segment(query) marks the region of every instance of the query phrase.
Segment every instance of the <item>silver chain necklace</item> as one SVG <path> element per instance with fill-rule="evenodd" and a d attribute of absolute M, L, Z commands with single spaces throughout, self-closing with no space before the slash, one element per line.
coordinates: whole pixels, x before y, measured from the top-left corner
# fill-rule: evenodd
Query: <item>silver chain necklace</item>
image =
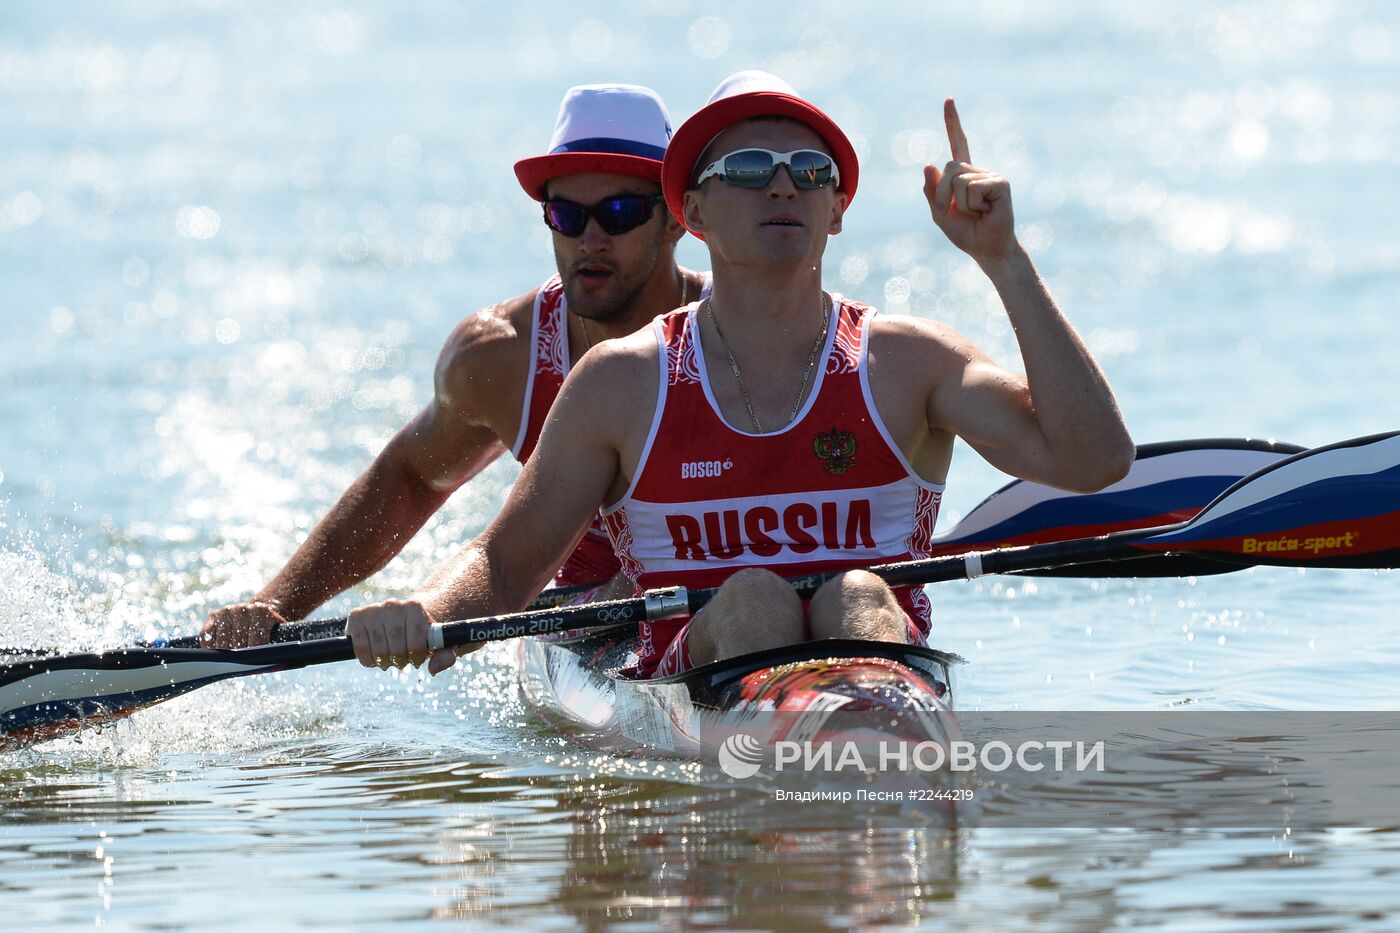
<path fill-rule="evenodd" d="M 706 311 L 718 338 L 722 349 L 730 365 L 742 398 L 756 434 L 765 433 L 752 405 L 750 397 L 738 364 L 728 345 L 713 311 L 713 297 L 711 296 L 705 304 Z M 781 427 L 793 422 L 801 405 L 819 353 L 825 342 L 828 333 L 830 314 L 829 298 L 824 292 L 822 305 L 823 313 L 822 327 L 812 347 L 790 414 Z"/>

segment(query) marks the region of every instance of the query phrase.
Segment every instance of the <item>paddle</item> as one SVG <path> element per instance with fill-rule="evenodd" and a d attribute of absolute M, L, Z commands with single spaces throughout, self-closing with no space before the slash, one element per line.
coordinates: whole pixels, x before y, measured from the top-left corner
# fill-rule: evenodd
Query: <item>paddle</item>
<path fill-rule="evenodd" d="M 1100 537 L 933 558 L 871 568 L 893 585 L 907 585 L 1114 560 L 1144 560 L 1160 554 L 1184 554 L 1247 565 L 1293 565 L 1391 568 L 1400 560 L 1400 431 L 1311 450 L 1279 461 L 1238 481 L 1189 521 L 1152 529 L 1122 531 Z M 230 651 L 166 648 L 132 648 L 100 654 L 74 655 L 0 666 L 0 748 L 64 734 L 89 722 L 108 721 L 220 679 L 352 658 L 350 639 L 343 637 Z M 432 629 L 433 647 L 454 646 L 578 628 L 629 623 L 698 611 L 715 591 L 653 590 L 640 598 L 439 624 Z M 820 574 L 792 581 L 799 592 L 810 593 L 836 574 Z"/>
<path fill-rule="evenodd" d="M 935 536 L 929 556 L 967 552 L 971 550 L 1082 538 L 1135 528 L 1155 527 L 1190 518 L 1236 480 L 1304 448 L 1290 444 L 1243 438 L 1176 440 L 1140 445 L 1128 476 L 1098 493 L 1076 494 L 1024 480 L 1014 480 L 990 495 L 947 531 Z M 1105 561 L 1029 572 L 1037 574 L 1088 577 L 1131 575 L 1141 577 L 1203 575 L 1236 570 L 1227 564 L 1189 556 L 1158 554 L 1129 566 Z M 344 618 L 290 622 L 273 629 L 271 642 L 286 643 L 343 635 Z M 549 589 L 536 598 L 528 609 L 552 608 L 601 584 L 595 583 Z M 0 657 L 32 658 L 62 654 L 61 650 L 0 647 Z M 197 635 L 145 642 L 140 647 L 202 647 Z"/>
<path fill-rule="evenodd" d="M 1124 530 L 1157 527 L 1190 519 L 1236 481 L 1305 448 L 1291 444 L 1251 439 L 1214 438 L 1139 444 L 1134 464 L 1126 478 L 1094 494 L 1077 494 L 1022 480 L 1013 481 L 988 497 L 947 531 L 934 537 L 929 556 L 1098 536 Z M 1227 572 L 1237 568 L 1191 555 L 1157 554 L 1130 564 L 1104 561 L 1026 570 L 1026 574 L 1081 577 L 1130 576 L 1141 577 L 1206 575 Z"/>
<path fill-rule="evenodd" d="M 1392 569 L 1400 564 L 1400 432 L 1386 432 L 1308 450 L 1277 462 L 1239 480 L 1188 521 L 1156 529 L 1121 531 L 1093 538 L 1000 549 L 888 565 L 871 569 L 892 585 L 916 585 L 991 574 L 1020 573 L 1107 561 L 1137 562 L 1165 555 L 1186 556 L 1239 567 L 1264 565 L 1369 569 Z M 797 588 L 820 586 L 831 574 L 793 582 Z"/>

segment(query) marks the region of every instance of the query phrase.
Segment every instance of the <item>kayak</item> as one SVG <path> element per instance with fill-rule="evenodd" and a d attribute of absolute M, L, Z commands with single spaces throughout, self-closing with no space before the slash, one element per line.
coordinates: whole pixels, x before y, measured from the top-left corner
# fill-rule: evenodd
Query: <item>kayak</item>
<path fill-rule="evenodd" d="M 862 714 L 860 719 L 896 731 L 889 738 L 913 742 L 933 741 L 945 746 L 962 736 L 954 714 L 952 668 L 964 660 L 955 654 L 915 645 L 836 639 L 800 643 L 714 662 L 681 674 L 649 680 L 630 679 L 626 672 L 635 659 L 635 624 L 563 637 L 522 639 L 518 651 L 520 682 L 526 704 L 584 745 L 626 755 L 714 761 L 723 739 L 733 734 L 736 721 L 762 745 L 796 737 L 813 744 L 834 739 L 823 727 L 833 712 Z M 888 712 L 893 716 L 864 716 Z"/>

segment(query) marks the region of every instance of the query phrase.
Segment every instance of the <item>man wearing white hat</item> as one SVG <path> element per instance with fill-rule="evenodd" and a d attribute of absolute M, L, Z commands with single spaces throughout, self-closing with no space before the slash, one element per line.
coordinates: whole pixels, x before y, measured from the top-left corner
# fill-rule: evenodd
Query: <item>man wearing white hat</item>
<path fill-rule="evenodd" d="M 573 363 L 595 344 L 631 333 L 658 315 L 700 297 L 708 277 L 677 267 L 674 247 L 685 231 L 665 209 L 660 191 L 662 160 L 672 132 L 665 104 L 651 89 L 626 84 L 572 87 L 564 97 L 548 153 L 516 162 L 515 173 L 526 193 L 542 204 L 545 223 L 551 228 L 558 273 L 535 290 L 487 308 L 462 320 L 447 340 L 436 366 L 434 400 L 393 438 L 368 469 L 351 486 L 272 581 L 248 603 L 215 610 L 206 621 L 203 632 L 212 645 L 229 648 L 266 643 L 275 624 L 305 617 L 324 601 L 383 568 L 454 491 L 506 450 L 523 463 L 534 450 L 555 397 Z M 557 580 L 562 585 L 604 582 L 616 576 L 619 565 L 600 523 L 572 541 Z"/>
<path fill-rule="evenodd" d="M 430 621 L 516 611 L 547 578 L 600 504 L 624 571 L 638 588 L 722 586 L 716 598 L 693 619 L 642 623 L 638 648 L 641 676 L 665 675 L 714 660 L 811 638 L 842 637 L 923 641 L 929 630 L 928 602 L 918 587 L 896 592 L 862 567 L 921 556 L 931 537 L 956 434 L 1003 471 L 1027 479 L 1087 492 L 1124 476 L 1135 452 L 1109 387 L 1083 344 L 1060 313 L 1014 235 L 1009 186 L 1003 178 L 973 165 L 952 101 L 944 107 L 953 157 L 944 170 L 926 166 L 924 191 L 938 227 L 982 267 L 1001 297 L 1021 347 L 1026 378 L 1002 369 L 954 331 L 928 320 L 878 316 L 873 308 L 821 291 L 821 259 L 829 236 L 839 232 L 858 183 L 858 159 L 846 136 L 829 117 L 770 74 L 746 71 L 725 80 L 708 103 L 678 130 L 664 159 L 663 188 L 671 212 L 708 244 L 714 271 L 713 294 L 592 355 L 569 376 L 550 427 L 497 520 L 415 598 L 354 611 L 347 628 L 363 664 L 422 663 Z M 803 606 L 781 576 L 845 570 Z M 444 650 L 431 656 L 430 671 L 448 666 L 454 655 Z M 625 398 L 608 395 L 609 385 L 634 386 Z"/>

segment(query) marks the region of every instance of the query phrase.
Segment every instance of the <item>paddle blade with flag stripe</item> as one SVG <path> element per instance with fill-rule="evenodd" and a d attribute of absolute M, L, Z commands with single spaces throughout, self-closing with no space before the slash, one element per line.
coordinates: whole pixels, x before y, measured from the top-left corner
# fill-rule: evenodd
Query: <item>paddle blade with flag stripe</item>
<path fill-rule="evenodd" d="M 1357 568 L 1394 567 L 1400 558 L 1400 432 L 1390 432 L 1339 443 L 1288 458 L 1233 486 L 1185 527 L 1138 542 L 1138 547 L 1151 550 L 1183 549 L 1230 564 Z"/>
<path fill-rule="evenodd" d="M 1390 569 L 1400 566 L 1400 432 L 1388 432 L 1303 451 L 1240 480 L 1189 521 L 1162 528 L 1120 531 L 1096 537 L 969 552 L 870 568 L 892 585 L 911 585 L 996 574 L 1038 572 L 1064 567 L 1094 565 L 1107 561 L 1148 562 L 1172 554 L 1192 556 L 1238 566 L 1258 565 Z M 806 595 L 832 575 L 816 575 L 801 580 L 798 591 Z"/>
<path fill-rule="evenodd" d="M 1298 445 L 1266 440 L 1238 438 L 1210 438 L 1140 444 L 1127 477 L 1093 494 L 1076 493 L 1017 479 L 993 493 L 948 530 L 934 537 L 928 556 L 933 556 L 1095 537 L 1128 530 L 1166 527 L 1191 519 L 1238 480 L 1305 450 Z M 1091 562 L 1025 572 L 1039 576 L 1110 577 L 1187 576 L 1223 573 L 1236 569 L 1225 563 L 1191 555 L 1163 553 L 1148 560 Z"/>

